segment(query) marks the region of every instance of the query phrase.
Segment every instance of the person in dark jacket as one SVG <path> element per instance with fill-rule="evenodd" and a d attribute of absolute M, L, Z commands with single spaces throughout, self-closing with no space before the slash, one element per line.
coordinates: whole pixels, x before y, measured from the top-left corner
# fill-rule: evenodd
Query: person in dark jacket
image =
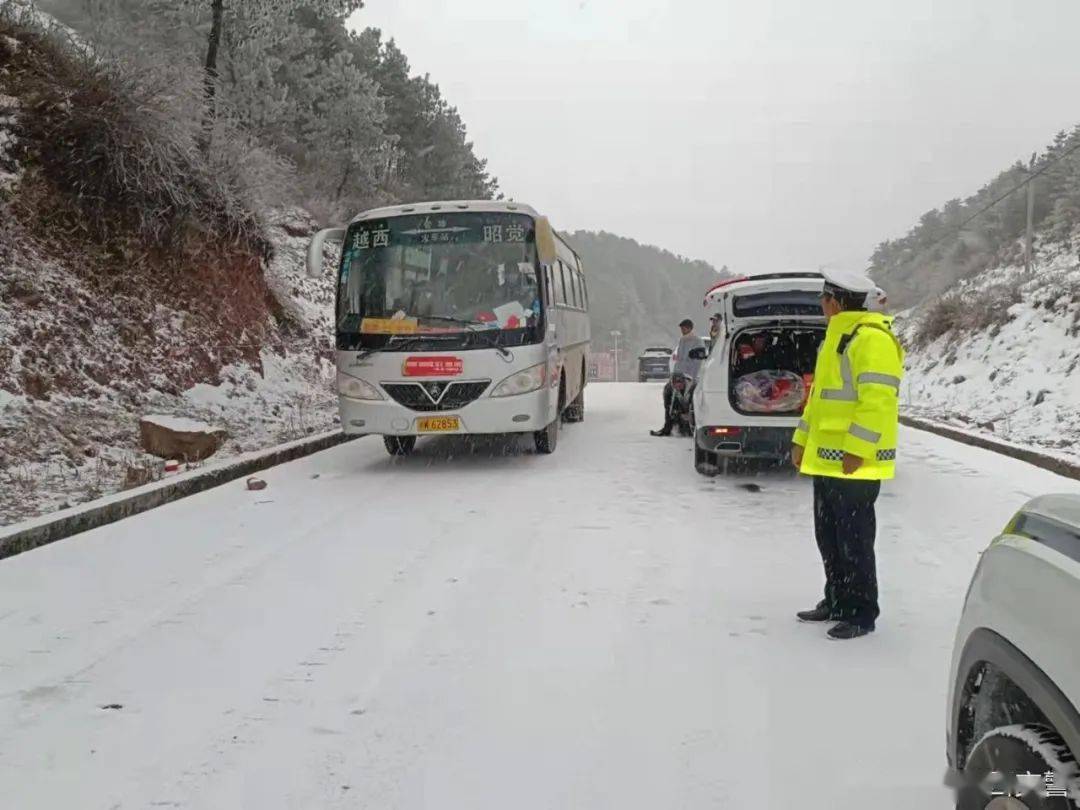
<path fill-rule="evenodd" d="M 693 333 L 694 325 L 690 319 L 684 319 L 679 325 L 682 334 L 675 353 L 675 362 L 672 372 L 684 374 L 696 381 L 702 363 L 702 359 L 690 357 L 690 352 L 696 348 L 705 349 L 704 340 Z M 670 436 L 674 426 L 671 417 L 671 407 L 673 395 L 673 388 L 670 379 L 663 389 L 664 413 L 664 426 L 659 430 L 649 431 L 654 436 Z"/>

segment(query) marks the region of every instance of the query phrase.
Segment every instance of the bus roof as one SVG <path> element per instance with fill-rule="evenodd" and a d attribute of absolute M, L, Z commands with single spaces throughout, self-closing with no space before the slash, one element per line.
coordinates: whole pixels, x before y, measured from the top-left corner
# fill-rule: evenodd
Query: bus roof
<path fill-rule="evenodd" d="M 355 222 L 370 219 L 412 214 L 466 211 L 489 213 L 495 212 L 522 213 L 534 216 L 539 216 L 538 212 L 529 205 L 510 201 L 477 200 L 473 201 L 463 200 L 459 201 L 443 201 L 403 204 L 367 210 L 354 217 L 350 222 Z"/>

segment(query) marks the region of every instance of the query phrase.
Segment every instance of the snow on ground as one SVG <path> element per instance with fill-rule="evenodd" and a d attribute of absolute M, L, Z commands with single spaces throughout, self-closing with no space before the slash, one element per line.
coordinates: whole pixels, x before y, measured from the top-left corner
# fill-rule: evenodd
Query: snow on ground
<path fill-rule="evenodd" d="M 390 460 L 377 439 L 364 439 L 266 472 L 267 490 L 250 493 L 238 482 L 0 563 L 0 807 L 36 808 L 471 808 L 765 808 L 813 810 L 944 808 L 943 705 L 954 627 L 977 554 L 1027 498 L 1048 491 L 1079 491 L 1080 485 L 1012 460 L 905 429 L 900 478 L 885 488 L 880 504 L 879 560 L 884 613 L 877 634 L 849 644 L 826 642 L 823 627 L 797 624 L 791 613 L 816 602 L 823 577 L 812 536 L 808 482 L 777 472 L 754 479 L 703 479 L 693 471 L 689 441 L 648 437 L 659 407 L 659 385 L 591 385 L 587 422 L 566 428 L 554 456 L 538 457 L 527 447 L 429 438 L 409 459 Z"/>
<path fill-rule="evenodd" d="M 966 427 L 986 435 L 1076 460 L 1080 457 L 1080 353 L 1080 267 L 1074 254 L 1050 249 L 1034 277 L 1025 279 L 1021 268 L 1006 267 L 988 271 L 959 287 L 960 293 L 976 296 L 989 288 L 1016 289 L 1021 300 L 1008 309 L 1009 322 L 967 334 L 950 333 L 927 346 L 910 350 L 901 401 L 910 413 Z M 910 347 L 913 325 L 910 321 L 901 331 Z"/>

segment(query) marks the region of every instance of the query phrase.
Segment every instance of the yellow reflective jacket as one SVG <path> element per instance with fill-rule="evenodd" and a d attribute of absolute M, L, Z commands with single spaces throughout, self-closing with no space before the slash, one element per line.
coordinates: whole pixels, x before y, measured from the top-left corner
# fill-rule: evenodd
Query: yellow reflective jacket
<path fill-rule="evenodd" d="M 805 449 L 800 469 L 803 474 L 868 480 L 888 479 L 894 477 L 898 428 L 898 397 L 903 368 L 904 351 L 890 329 L 892 317 L 872 312 L 846 311 L 831 318 L 817 359 L 812 391 L 792 441 Z M 863 465 L 849 477 L 842 472 L 842 459 L 845 452 L 863 458 Z"/>

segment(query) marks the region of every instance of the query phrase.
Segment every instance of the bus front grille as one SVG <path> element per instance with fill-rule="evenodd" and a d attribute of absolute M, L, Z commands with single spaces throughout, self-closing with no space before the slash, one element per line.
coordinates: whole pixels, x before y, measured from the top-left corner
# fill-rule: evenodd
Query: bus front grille
<path fill-rule="evenodd" d="M 411 410 L 425 412 L 457 410 L 466 406 L 480 397 L 487 389 L 491 382 L 490 380 L 465 382 L 384 383 L 382 387 L 393 400 Z"/>

